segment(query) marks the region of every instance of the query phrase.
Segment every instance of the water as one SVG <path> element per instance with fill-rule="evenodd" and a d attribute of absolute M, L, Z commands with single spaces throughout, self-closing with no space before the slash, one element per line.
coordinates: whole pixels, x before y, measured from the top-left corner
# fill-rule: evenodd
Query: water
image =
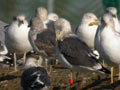
<path fill-rule="evenodd" d="M 84 13 L 88 12 L 92 12 L 96 14 L 99 17 L 103 14 L 106 8 L 110 6 L 114 6 L 115 7 L 119 10 L 119 6 L 120 4 L 119 2 L 120 0 L 54 0 L 53 7 L 53 12 L 57 13 L 60 17 L 63 17 L 67 19 L 71 22 L 73 28 L 74 28 L 79 24 L 82 17 Z M 13 16 L 17 14 L 21 14 L 21 13 L 25 15 L 28 21 L 34 16 L 35 9 L 40 6 L 43 6 L 47 8 L 47 4 L 48 0 L 0 0 L 0 20 L 2 20 L 8 23 L 10 23 L 11 20 Z M 119 16 L 119 13 L 118 14 Z"/>

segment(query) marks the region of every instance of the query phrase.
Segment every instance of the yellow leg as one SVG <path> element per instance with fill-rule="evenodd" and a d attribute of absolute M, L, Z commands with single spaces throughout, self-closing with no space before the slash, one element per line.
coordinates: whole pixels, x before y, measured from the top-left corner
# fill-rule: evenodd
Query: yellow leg
<path fill-rule="evenodd" d="M 119 71 L 117 72 L 119 72 L 118 76 L 118 80 L 120 80 L 120 64 L 119 66 Z"/>
<path fill-rule="evenodd" d="M 111 68 L 111 85 L 113 82 L 113 72 L 114 68 L 112 66 Z"/>
<path fill-rule="evenodd" d="M 16 54 L 17 53 L 14 53 L 14 71 L 17 71 L 16 64 L 16 59 L 17 61 Z"/>
<path fill-rule="evenodd" d="M 104 59 L 102 63 L 103 63 L 103 66 L 105 66 Z"/>
<path fill-rule="evenodd" d="M 47 70 L 48 65 L 47 61 L 47 57 L 45 60 L 45 69 Z M 50 68 L 51 68 L 51 67 L 50 66 Z"/>
<path fill-rule="evenodd" d="M 58 60 L 56 58 L 56 66 L 58 64 Z"/>
<path fill-rule="evenodd" d="M 26 58 L 26 53 L 24 53 L 23 60 L 23 64 L 25 64 Z"/>
<path fill-rule="evenodd" d="M 52 69 L 52 65 L 50 65 L 49 75 L 50 73 L 51 75 Z"/>
<path fill-rule="evenodd" d="M 103 59 L 102 63 L 104 67 L 108 67 L 107 66 L 104 61 Z"/>
<path fill-rule="evenodd" d="M 39 56 L 39 58 L 40 62 L 39 62 L 41 67 L 42 67 L 42 63 L 43 61 L 42 56 Z"/>

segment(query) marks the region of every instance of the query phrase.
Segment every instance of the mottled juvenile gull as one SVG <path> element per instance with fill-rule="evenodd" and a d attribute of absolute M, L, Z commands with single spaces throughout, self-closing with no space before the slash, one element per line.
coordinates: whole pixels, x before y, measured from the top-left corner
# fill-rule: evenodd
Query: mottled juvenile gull
<path fill-rule="evenodd" d="M 38 54 L 42 55 L 40 54 L 44 53 L 45 52 L 41 50 L 43 49 L 38 49 L 40 48 L 36 47 L 40 45 L 38 41 L 37 42 L 37 37 L 39 39 L 37 35 L 38 33 L 42 33 L 44 29 L 44 26 L 42 21 L 37 17 L 33 18 L 30 22 L 29 27 L 31 28 L 29 32 L 29 39 L 34 51 Z M 43 54 L 43 55 L 44 55 L 45 54 Z"/>
<path fill-rule="evenodd" d="M 47 29 L 46 23 L 47 24 L 49 20 L 48 19 L 48 14 L 47 9 L 43 7 L 40 7 L 36 9 L 36 11 L 35 16 L 39 18 L 43 21 L 44 28 Z"/>
<path fill-rule="evenodd" d="M 31 25 L 28 25 L 32 28 L 31 29 L 29 34 L 33 34 L 34 32 L 34 36 L 33 35 L 29 35 L 31 39 L 30 39 L 31 43 L 34 48 L 33 47 L 34 51 L 36 47 L 38 52 L 39 51 L 44 50 L 45 52 L 49 57 L 49 59 L 52 57 L 56 57 L 55 42 L 55 34 L 54 21 L 50 20 L 48 20 L 47 10 L 45 8 L 41 7 L 39 7 L 38 9 L 37 7 L 35 18 L 39 18 L 37 20 L 33 19 L 32 21 L 31 19 Z M 37 38 L 33 39 L 31 38 L 35 37 Z M 32 22 L 36 22 L 35 24 Z M 34 43 L 34 47 L 33 45 L 32 43 Z M 42 28 L 41 26 L 42 24 Z M 39 20 L 41 21 L 38 21 Z"/>

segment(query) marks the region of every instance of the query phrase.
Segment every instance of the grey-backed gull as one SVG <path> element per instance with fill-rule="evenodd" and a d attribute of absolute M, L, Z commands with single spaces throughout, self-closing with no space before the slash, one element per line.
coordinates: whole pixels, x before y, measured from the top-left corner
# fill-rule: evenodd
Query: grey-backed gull
<path fill-rule="evenodd" d="M 59 59 L 62 64 L 66 67 L 74 71 L 77 71 L 78 72 L 84 69 L 87 70 L 96 71 L 104 73 L 110 73 L 110 71 L 103 67 L 99 61 L 100 60 L 97 60 L 95 56 L 92 52 L 90 48 L 82 41 L 79 38 L 79 37 L 72 32 L 70 24 L 67 20 L 60 18 L 62 19 L 58 19 L 55 23 L 56 35 L 56 52 Z"/>

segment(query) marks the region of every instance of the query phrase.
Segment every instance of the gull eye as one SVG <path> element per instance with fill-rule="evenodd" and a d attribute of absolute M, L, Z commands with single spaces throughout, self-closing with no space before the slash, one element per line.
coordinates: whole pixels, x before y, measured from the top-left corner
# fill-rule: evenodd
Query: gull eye
<path fill-rule="evenodd" d="M 14 21 L 18 19 L 14 16 L 13 19 Z"/>
<path fill-rule="evenodd" d="M 91 18 L 93 17 L 89 16 L 87 17 Z"/>

